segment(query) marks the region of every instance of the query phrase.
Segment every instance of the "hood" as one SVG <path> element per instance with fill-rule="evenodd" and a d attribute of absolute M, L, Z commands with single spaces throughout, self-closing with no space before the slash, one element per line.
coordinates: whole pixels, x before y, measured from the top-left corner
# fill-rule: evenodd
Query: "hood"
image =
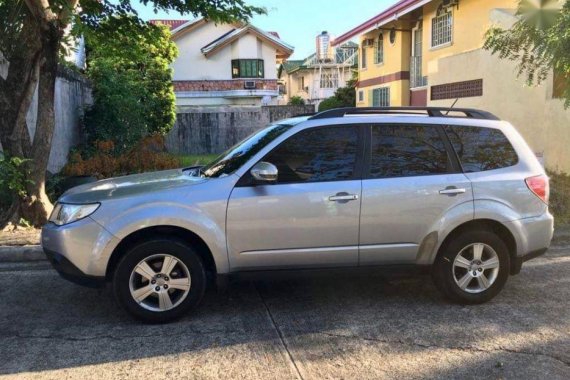
<path fill-rule="evenodd" d="M 170 170 L 132 175 L 102 180 L 95 182 L 78 186 L 67 191 L 59 198 L 58 202 L 69 203 L 89 203 L 100 202 L 110 198 L 114 199 L 139 195 L 157 192 L 205 182 L 207 179 L 199 177 L 195 177 L 183 172 L 182 168 L 174 170 Z"/>

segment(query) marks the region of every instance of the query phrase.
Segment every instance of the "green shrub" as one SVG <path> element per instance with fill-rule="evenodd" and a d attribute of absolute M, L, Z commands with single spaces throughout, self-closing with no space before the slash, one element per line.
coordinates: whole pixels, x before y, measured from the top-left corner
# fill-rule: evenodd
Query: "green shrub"
<path fill-rule="evenodd" d="M 570 223 L 570 175 L 562 173 L 552 172 L 548 172 L 550 179 L 550 200 L 549 204 L 550 210 L 555 217 L 555 222 L 557 226 L 568 224 Z"/>
<path fill-rule="evenodd" d="M 34 182 L 28 179 L 28 169 L 26 168 L 26 164 L 29 160 L 24 159 L 17 157 L 11 157 L 9 158 L 0 156 L 0 210 L 6 210 L 11 204 L 12 200 L 16 197 L 26 197 L 26 186 Z"/>
<path fill-rule="evenodd" d="M 86 73 L 93 84 L 94 103 L 85 113 L 83 124 L 83 136 L 87 147 L 93 147 L 96 141 L 114 141 L 115 154 L 129 149 L 146 136 L 153 134 L 166 134 L 174 124 L 176 115 L 175 98 L 172 82 L 172 71 L 170 65 L 179 53 L 167 27 L 138 23 L 135 17 L 125 16 L 107 19 L 95 30 L 87 30 L 86 41 L 89 51 L 89 58 Z M 97 152 L 84 148 L 84 154 L 96 154 Z"/>
<path fill-rule="evenodd" d="M 305 105 L 305 101 L 302 97 L 298 96 L 292 96 L 289 101 L 288 104 L 291 105 L 300 106 Z"/>
<path fill-rule="evenodd" d="M 318 112 L 320 112 L 331 109 L 337 108 L 344 107 L 344 106 L 340 100 L 333 96 L 324 100 L 320 103 L 318 108 Z"/>

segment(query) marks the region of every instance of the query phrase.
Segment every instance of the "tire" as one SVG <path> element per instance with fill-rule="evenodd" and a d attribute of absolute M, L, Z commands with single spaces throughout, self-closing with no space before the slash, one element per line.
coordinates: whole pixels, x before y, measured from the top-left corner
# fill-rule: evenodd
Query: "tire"
<path fill-rule="evenodd" d="M 494 232 L 483 230 L 464 231 L 440 249 L 433 268 L 432 275 L 435 285 L 445 297 L 454 302 L 462 304 L 480 304 L 488 301 L 495 297 L 505 285 L 509 275 L 510 258 L 507 246 Z M 476 251 L 481 252 L 479 261 L 477 260 Z"/>
<path fill-rule="evenodd" d="M 149 323 L 166 323 L 179 318 L 198 305 L 204 294 L 206 287 L 206 276 L 203 262 L 198 253 L 184 242 L 179 240 L 166 238 L 156 238 L 138 244 L 130 249 L 120 261 L 114 273 L 112 286 L 114 294 L 119 303 L 130 315 L 139 320 Z M 164 269 L 169 272 L 163 274 Z M 136 295 L 140 301 L 135 300 Z"/>

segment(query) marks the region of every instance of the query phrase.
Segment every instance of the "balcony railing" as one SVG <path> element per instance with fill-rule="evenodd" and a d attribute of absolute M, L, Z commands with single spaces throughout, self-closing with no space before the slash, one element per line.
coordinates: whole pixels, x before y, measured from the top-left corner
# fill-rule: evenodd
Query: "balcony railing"
<path fill-rule="evenodd" d="M 410 87 L 413 88 L 419 87 L 423 87 L 427 86 L 427 76 L 422 76 L 422 56 L 411 56 L 410 67 Z"/>

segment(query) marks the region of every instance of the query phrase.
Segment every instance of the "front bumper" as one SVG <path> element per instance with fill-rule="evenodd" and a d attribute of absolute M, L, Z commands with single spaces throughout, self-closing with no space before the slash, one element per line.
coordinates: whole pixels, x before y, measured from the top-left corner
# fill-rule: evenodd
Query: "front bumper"
<path fill-rule="evenodd" d="M 52 223 L 46 224 L 42 229 L 41 241 L 43 249 L 53 266 L 63 277 L 77 283 L 84 285 L 91 283 L 96 283 L 105 278 L 107 266 L 112 251 L 118 243 L 118 239 L 111 234 L 91 218 L 88 217 L 67 225 L 59 226 Z"/>
<path fill-rule="evenodd" d="M 52 265 L 62 278 L 83 286 L 98 288 L 104 286 L 105 282 L 105 276 L 90 276 L 85 274 L 70 261 L 62 255 L 44 248 L 44 252 Z"/>

